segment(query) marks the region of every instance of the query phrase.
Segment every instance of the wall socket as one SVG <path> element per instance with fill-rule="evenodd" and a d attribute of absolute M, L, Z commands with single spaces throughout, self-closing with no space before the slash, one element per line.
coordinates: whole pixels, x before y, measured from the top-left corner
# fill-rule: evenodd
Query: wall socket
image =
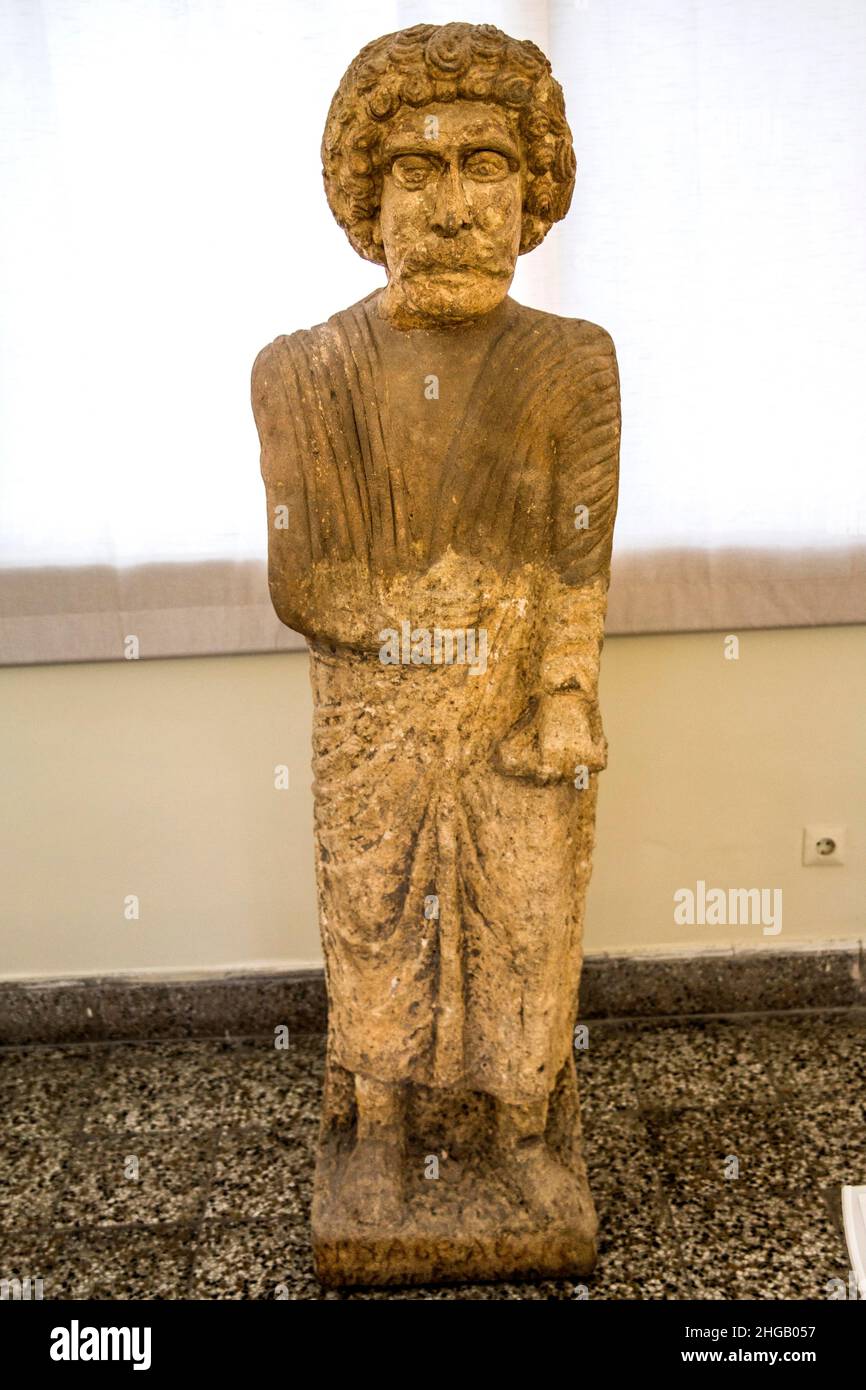
<path fill-rule="evenodd" d="M 802 854 L 802 862 L 804 866 L 839 866 L 845 864 L 847 827 L 840 826 L 814 825 L 805 827 L 803 831 Z"/>

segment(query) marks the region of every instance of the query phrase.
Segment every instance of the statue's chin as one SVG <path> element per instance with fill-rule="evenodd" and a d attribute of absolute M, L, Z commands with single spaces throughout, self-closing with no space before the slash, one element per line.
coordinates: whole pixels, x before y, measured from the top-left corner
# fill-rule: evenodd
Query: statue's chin
<path fill-rule="evenodd" d="M 463 322 L 481 317 L 495 309 L 507 295 L 511 277 L 493 276 L 469 270 L 455 269 L 441 269 L 414 277 L 403 284 L 405 305 L 417 316 L 431 323 L 448 323 Z"/>

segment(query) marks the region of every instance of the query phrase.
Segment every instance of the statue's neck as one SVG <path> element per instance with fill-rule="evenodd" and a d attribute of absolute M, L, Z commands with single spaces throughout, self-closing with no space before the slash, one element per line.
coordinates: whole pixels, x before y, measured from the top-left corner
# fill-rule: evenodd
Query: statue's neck
<path fill-rule="evenodd" d="M 389 327 L 401 332 L 417 331 L 440 332 L 470 332 L 473 328 L 484 329 L 493 328 L 502 319 L 507 317 L 511 300 L 507 295 L 492 309 L 481 315 L 468 315 L 464 318 L 452 317 L 435 318 L 421 314 L 410 305 L 401 291 L 392 281 L 370 299 L 370 307 L 379 319 Z"/>

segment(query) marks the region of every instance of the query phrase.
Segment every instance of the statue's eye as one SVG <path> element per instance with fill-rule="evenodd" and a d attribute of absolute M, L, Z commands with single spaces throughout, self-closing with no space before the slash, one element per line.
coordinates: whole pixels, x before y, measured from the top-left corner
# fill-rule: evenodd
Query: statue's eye
<path fill-rule="evenodd" d="M 467 176 L 476 181 L 495 181 L 505 178 L 510 171 L 509 161 L 506 156 L 496 151 L 486 150 L 472 152 L 464 161 L 463 169 Z"/>
<path fill-rule="evenodd" d="M 433 165 L 431 160 L 422 155 L 403 155 L 396 157 L 391 166 L 391 173 L 398 185 L 406 189 L 419 189 L 424 187 L 433 172 Z"/>

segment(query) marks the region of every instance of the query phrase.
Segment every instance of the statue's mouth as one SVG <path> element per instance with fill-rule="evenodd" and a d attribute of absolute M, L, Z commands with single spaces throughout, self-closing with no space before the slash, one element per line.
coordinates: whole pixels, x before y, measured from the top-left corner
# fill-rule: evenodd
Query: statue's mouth
<path fill-rule="evenodd" d="M 410 278 L 434 278 L 438 280 L 461 279 L 469 278 L 476 279 L 480 277 L 495 279 L 508 278 L 512 273 L 511 268 L 476 265 L 467 265 L 463 263 L 445 263 L 437 262 L 413 268 L 409 273 Z"/>

